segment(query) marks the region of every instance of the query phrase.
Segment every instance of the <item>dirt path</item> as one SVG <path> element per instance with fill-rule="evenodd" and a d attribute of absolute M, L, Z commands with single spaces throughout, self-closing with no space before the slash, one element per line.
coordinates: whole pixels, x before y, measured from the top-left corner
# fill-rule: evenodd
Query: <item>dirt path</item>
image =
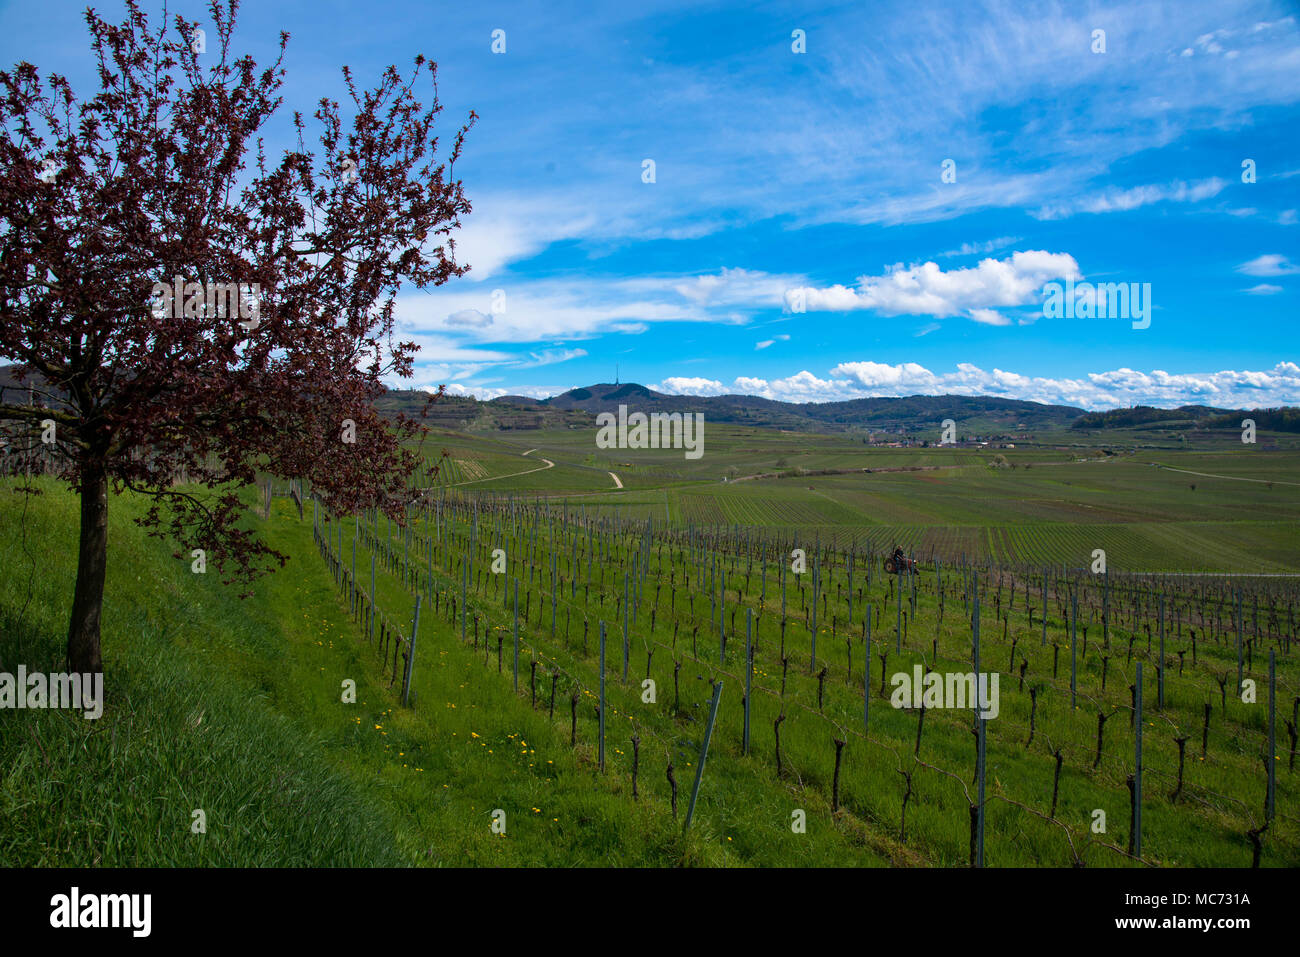
<path fill-rule="evenodd" d="M 503 475 L 493 476 L 486 478 L 455 483 L 447 487 L 455 487 L 521 476 L 549 469 L 554 467 L 554 462 L 539 457 L 541 461 L 547 464 L 540 467 Z M 537 449 L 531 449 L 521 454 L 525 456 L 533 452 Z"/>
<path fill-rule="evenodd" d="M 1281 484 L 1291 486 L 1300 486 L 1300 483 L 1279 480 L 1259 479 L 1235 476 L 1231 476 L 1180 469 L 1161 465 L 1157 463 L 1151 463 L 1160 469 L 1205 477 L 1211 477 L 1221 479 L 1252 482 L 1266 484 Z"/>
<path fill-rule="evenodd" d="M 618 476 L 614 472 L 610 471 L 609 474 L 615 483 L 616 484 L 616 488 L 621 489 L 623 488 L 623 484 Z"/>

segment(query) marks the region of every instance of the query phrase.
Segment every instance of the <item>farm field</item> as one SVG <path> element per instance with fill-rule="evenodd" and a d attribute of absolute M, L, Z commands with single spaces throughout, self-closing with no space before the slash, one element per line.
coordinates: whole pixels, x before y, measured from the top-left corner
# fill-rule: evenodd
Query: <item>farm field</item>
<path fill-rule="evenodd" d="M 291 559 L 242 602 L 214 576 L 198 576 L 129 521 L 141 506 L 128 494 L 114 498 L 112 543 L 131 559 L 112 565 L 105 624 L 110 683 L 109 738 L 48 712 L 5 722 L 0 745 L 9 773 L 0 857 L 20 864 L 291 863 L 968 866 L 976 847 L 987 866 L 1300 865 L 1299 783 L 1293 770 L 1300 677 L 1295 657 L 1300 488 L 1287 483 L 1297 452 L 1174 451 L 1155 457 L 1097 450 L 859 449 L 845 439 L 720 430 L 700 462 L 624 450 L 596 451 L 591 431 L 495 435 L 443 432 L 428 436 L 405 524 L 375 513 L 334 516 L 308 495 L 303 518 L 278 486 L 267 518 L 249 489 L 249 524 Z M 73 500 L 41 478 L 25 514 L 17 494 L 4 497 L 1 661 L 56 662 L 71 578 Z M 893 706 L 894 674 L 996 672 L 1000 710 L 985 723 L 984 800 L 980 802 L 972 710 Z M 208 844 L 138 838 L 185 822 L 200 793 L 213 823 Z M 285 788 L 324 822 L 346 813 L 351 827 L 328 838 L 286 822 Z M 1128 780 L 1137 773 L 1137 667 L 1143 667 L 1142 838 L 1136 842 Z M 46 807 L 20 770 L 60 761 L 66 783 Z M 270 732 L 284 747 L 222 765 L 204 760 L 214 746 L 241 755 Z M 898 543 L 921 561 L 915 576 L 888 576 L 881 560 Z M 153 799 L 129 812 L 100 795 L 140 787 Z M 710 743 L 690 830 L 682 831 L 706 736 Z M 357 705 L 338 701 L 343 678 L 357 681 Z M 510 822 L 505 840 L 490 828 L 496 810 Z M 1105 549 L 1108 574 L 1091 572 L 1095 549 Z M 125 778 L 120 748 L 142 769 Z M 708 732 L 713 690 L 720 687 L 716 723 Z M 33 574 L 32 542 L 49 558 Z M 1272 797 L 1265 755 L 1274 735 Z M 160 748 L 159 727 L 180 751 Z"/>
<path fill-rule="evenodd" d="M 1152 456 L 1143 452 L 1051 449 L 865 449 L 837 436 L 810 436 L 801 443 L 782 433 L 721 427 L 709 432 L 708 452 L 700 461 L 688 461 L 667 450 L 618 450 L 614 457 L 594 448 L 593 432 L 533 433 L 503 440 L 556 462 L 556 469 L 490 483 L 492 495 L 551 495 L 598 514 L 698 526 L 750 525 L 772 529 L 804 529 L 809 537 L 849 547 L 855 541 L 881 548 L 897 543 L 926 556 L 1082 567 L 1090 562 L 1093 549 L 1104 549 L 1112 566 L 1122 570 L 1280 574 L 1300 570 L 1300 451 L 1185 450 Z M 869 469 L 845 474 L 799 474 L 798 470 Z M 991 468 L 989 463 L 1001 454 L 1012 467 Z M 625 488 L 613 489 L 607 471 L 616 472 Z"/>

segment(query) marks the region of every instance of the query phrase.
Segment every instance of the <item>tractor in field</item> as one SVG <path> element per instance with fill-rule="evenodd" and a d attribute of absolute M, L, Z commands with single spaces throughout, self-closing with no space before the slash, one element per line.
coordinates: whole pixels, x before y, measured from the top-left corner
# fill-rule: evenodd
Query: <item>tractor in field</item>
<path fill-rule="evenodd" d="M 896 547 L 892 555 L 885 559 L 884 566 L 886 572 L 892 574 L 915 573 L 918 569 L 918 561 L 906 557 L 901 547 Z"/>

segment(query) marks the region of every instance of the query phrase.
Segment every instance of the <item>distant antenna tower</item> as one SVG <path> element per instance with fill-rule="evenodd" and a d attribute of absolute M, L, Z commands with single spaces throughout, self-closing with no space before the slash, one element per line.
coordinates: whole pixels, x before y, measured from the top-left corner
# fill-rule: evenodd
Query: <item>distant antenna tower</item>
<path fill-rule="evenodd" d="M 619 367 L 617 362 L 616 364 L 616 370 L 615 385 L 619 385 Z"/>

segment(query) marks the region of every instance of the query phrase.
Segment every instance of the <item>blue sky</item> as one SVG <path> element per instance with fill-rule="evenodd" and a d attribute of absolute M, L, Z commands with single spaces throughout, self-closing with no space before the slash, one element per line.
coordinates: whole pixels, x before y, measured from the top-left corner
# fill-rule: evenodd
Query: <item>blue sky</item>
<path fill-rule="evenodd" d="M 413 383 L 488 397 L 510 392 L 542 396 L 615 377 L 681 393 L 743 392 L 798 402 L 953 391 L 1107 408 L 1132 404 L 1300 405 L 1300 221 L 1300 5 L 1284 2 L 1056 3 L 632 4 L 356 2 L 246 2 L 236 32 L 236 49 L 269 60 L 279 29 L 291 32 L 284 114 L 341 92 L 337 68 L 346 63 L 365 81 L 421 52 L 438 62 L 446 133 L 473 108 L 480 116 L 457 166 L 473 205 L 457 246 L 471 273 L 438 289 L 403 293 L 398 308 L 402 333 L 422 346 Z M 67 73 L 86 92 L 91 78 L 80 4 L 16 2 L 0 7 L 0 56 Z M 1128 319 L 1044 317 L 1044 285 L 1065 280 L 1150 284 L 1150 326 L 1136 329 Z M 205 20 L 201 2 L 170 3 L 170 10 Z M 505 53 L 492 52 L 493 30 L 505 30 Z M 1254 182 L 1243 182 L 1243 161 L 1254 160 Z"/>

